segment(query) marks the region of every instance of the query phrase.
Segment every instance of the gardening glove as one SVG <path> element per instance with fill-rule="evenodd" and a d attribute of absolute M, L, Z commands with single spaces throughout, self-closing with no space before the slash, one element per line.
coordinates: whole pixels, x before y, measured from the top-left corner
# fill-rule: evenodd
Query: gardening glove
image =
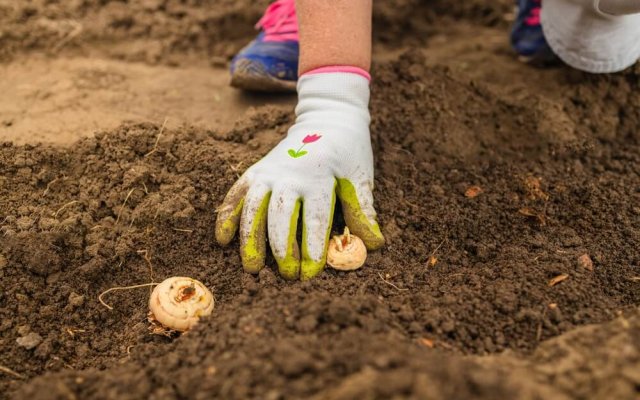
<path fill-rule="evenodd" d="M 299 101 L 295 111 L 296 121 L 284 139 L 262 159 L 248 169 L 229 191 L 218 211 L 215 233 L 218 243 L 225 245 L 230 242 L 239 226 L 241 260 L 245 271 L 256 274 L 264 267 L 266 254 L 266 235 L 282 276 L 288 279 L 310 279 L 322 271 L 325 265 L 336 195 L 341 202 L 345 220 L 351 232 L 362 238 L 368 249 L 377 249 L 385 243 L 377 222 L 373 202 L 373 159 L 369 129 L 370 118 L 368 110 L 369 92 L 369 79 L 363 74 L 348 72 L 323 72 L 319 69 L 301 76 L 297 86 Z M 302 222 L 302 241 L 300 249 L 296 235 L 300 214 Z"/>

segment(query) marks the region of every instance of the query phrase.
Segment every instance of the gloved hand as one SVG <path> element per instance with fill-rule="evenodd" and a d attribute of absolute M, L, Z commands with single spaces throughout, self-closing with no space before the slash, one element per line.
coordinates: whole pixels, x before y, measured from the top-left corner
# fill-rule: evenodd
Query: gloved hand
<path fill-rule="evenodd" d="M 340 199 L 346 223 L 351 232 L 361 237 L 369 249 L 377 249 L 385 243 L 377 222 L 372 196 L 373 182 L 373 159 L 369 130 L 370 117 L 368 112 L 369 80 L 359 74 L 344 72 L 323 72 L 302 75 L 297 83 L 299 100 L 296 110 L 296 121 L 284 139 L 262 159 L 248 169 L 229 191 L 218 211 L 215 233 L 218 244 L 229 244 L 240 224 L 240 248 L 243 267 L 247 272 L 258 273 L 265 264 L 267 230 L 270 245 L 282 276 L 288 279 L 309 279 L 321 272 L 324 268 L 336 197 Z M 302 216 L 302 242 L 299 250 L 296 234 L 300 212 Z"/>

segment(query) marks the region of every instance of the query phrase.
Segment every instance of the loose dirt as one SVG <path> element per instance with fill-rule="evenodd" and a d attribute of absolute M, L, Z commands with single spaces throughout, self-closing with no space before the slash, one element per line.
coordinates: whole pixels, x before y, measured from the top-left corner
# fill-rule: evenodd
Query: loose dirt
<path fill-rule="evenodd" d="M 376 45 L 371 104 L 373 141 L 376 157 L 376 205 L 388 244 L 354 274 L 328 270 L 310 282 L 287 282 L 278 277 L 273 259 L 257 277 L 242 273 L 236 242 L 224 249 L 214 242 L 215 209 L 234 180 L 282 138 L 293 119 L 294 98 L 241 95 L 226 87 L 224 63 L 252 34 L 251 26 L 266 2 L 143 1 L 139 2 L 30 2 L 28 7 L 0 2 L 2 72 L 13 76 L 1 83 L 0 169 L 0 399 L 287 398 L 341 399 L 410 398 L 636 399 L 640 394 L 640 129 L 640 66 L 612 76 L 590 76 L 562 67 L 540 70 L 518 64 L 505 41 L 511 2 L 465 2 L 465 6 L 448 6 L 443 2 L 396 1 L 375 4 Z M 156 282 L 173 275 L 188 275 L 205 283 L 216 295 L 215 315 L 178 339 L 149 335 L 146 319 L 148 288 L 112 292 L 103 297 L 113 311 L 98 302 L 98 295 L 108 288 Z M 81 24 L 80 33 L 50 34 L 49 29 L 75 26 Z M 343 222 L 338 211 L 333 229 L 342 231 Z"/>

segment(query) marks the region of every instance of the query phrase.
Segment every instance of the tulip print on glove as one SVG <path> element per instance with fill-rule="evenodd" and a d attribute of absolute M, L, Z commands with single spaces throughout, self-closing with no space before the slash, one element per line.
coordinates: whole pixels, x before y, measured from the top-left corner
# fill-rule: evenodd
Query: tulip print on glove
<path fill-rule="evenodd" d="M 322 135 L 314 134 L 312 135 L 307 135 L 302 141 L 302 145 L 298 150 L 290 149 L 289 148 L 288 153 L 291 157 L 295 158 L 298 158 L 303 156 L 309 152 L 302 150 L 306 144 L 312 143 L 320 139 Z"/>
<path fill-rule="evenodd" d="M 216 226 L 216 240 L 223 245 L 229 244 L 239 227 L 241 260 L 246 272 L 257 273 L 264 267 L 266 255 L 266 235 L 282 276 L 289 279 L 310 279 L 324 269 L 336 197 L 341 201 L 345 220 L 351 232 L 360 237 L 370 250 L 380 248 L 384 243 L 373 205 L 373 159 L 369 131 L 370 116 L 368 111 L 369 91 L 369 80 L 360 75 L 346 72 L 330 72 L 302 76 L 298 83 L 299 102 L 296 108 L 296 121 L 284 139 L 262 159 L 248 169 L 229 191 L 218 211 Z M 302 224 L 300 245 L 297 236 L 299 218 Z"/>

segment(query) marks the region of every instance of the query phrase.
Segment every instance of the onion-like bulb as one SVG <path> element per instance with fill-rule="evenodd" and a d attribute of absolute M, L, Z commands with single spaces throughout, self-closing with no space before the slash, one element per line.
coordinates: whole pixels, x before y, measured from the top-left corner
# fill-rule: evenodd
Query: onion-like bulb
<path fill-rule="evenodd" d="M 206 317 L 212 313 L 214 306 L 214 299 L 212 293 L 208 290 L 204 284 L 194 279 L 186 277 L 172 277 L 165 280 L 155 287 L 152 293 L 149 301 L 150 313 L 150 322 L 157 323 L 167 330 L 172 331 L 184 332 L 190 329 L 198 322 L 201 317 Z"/>
<path fill-rule="evenodd" d="M 335 269 L 345 271 L 355 270 L 363 266 L 367 256 L 367 251 L 364 242 L 357 236 L 350 234 L 348 227 L 345 227 L 343 235 L 337 235 L 332 238 L 329 244 L 327 256 L 327 263 Z"/>

